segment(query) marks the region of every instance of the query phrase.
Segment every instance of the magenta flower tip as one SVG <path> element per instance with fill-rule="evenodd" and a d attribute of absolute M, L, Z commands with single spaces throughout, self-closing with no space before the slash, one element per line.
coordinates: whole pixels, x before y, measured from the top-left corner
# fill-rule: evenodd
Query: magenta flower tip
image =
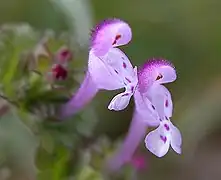
<path fill-rule="evenodd" d="M 161 58 L 153 58 L 149 59 L 145 62 L 143 66 L 141 66 L 138 70 L 138 72 L 140 72 L 147 69 L 148 70 L 152 68 L 157 68 L 161 66 L 169 66 L 173 68 L 174 70 L 175 68 L 175 66 L 168 60 Z"/>
<path fill-rule="evenodd" d="M 116 47 L 127 44 L 129 43 L 132 37 L 132 32 L 130 27 L 127 23 L 122 20 L 115 18 L 111 18 L 113 19 L 108 19 L 104 20 L 100 23 L 92 30 L 90 42 L 90 47 L 92 51 L 93 49 L 94 54 L 99 57 L 103 56 L 108 53 L 108 52 L 111 48 Z"/>
<path fill-rule="evenodd" d="M 145 92 L 147 91 L 149 87 L 151 87 L 154 83 L 163 84 L 175 81 L 176 79 L 176 71 L 174 65 L 169 61 L 162 58 L 153 58 L 148 60 L 147 60 L 142 67 L 138 69 L 139 91 L 140 90 L 141 92 Z"/>
<path fill-rule="evenodd" d="M 102 21 L 94 27 L 91 31 L 91 37 L 90 41 L 91 43 L 91 47 L 93 46 L 96 40 L 98 32 L 100 31 L 105 27 L 109 25 L 111 25 L 117 23 L 123 22 L 122 20 L 115 18 L 110 18 L 106 19 Z"/>

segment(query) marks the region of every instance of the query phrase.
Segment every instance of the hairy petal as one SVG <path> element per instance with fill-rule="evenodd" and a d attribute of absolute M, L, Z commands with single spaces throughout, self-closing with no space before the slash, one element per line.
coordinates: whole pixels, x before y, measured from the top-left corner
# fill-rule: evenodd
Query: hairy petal
<path fill-rule="evenodd" d="M 155 83 L 162 84 L 172 82 L 176 80 L 176 72 L 174 67 L 169 61 L 162 59 L 150 59 L 140 68 L 139 68 L 138 72 L 139 90 L 142 92 L 147 92 L 148 89 Z"/>
<path fill-rule="evenodd" d="M 63 106 L 61 109 L 61 117 L 63 118 L 69 116 L 70 116 L 76 113 L 86 106 L 94 97 L 97 93 L 99 89 L 96 86 L 91 77 L 88 71 L 80 87 L 67 104 L 63 105 Z"/>
<path fill-rule="evenodd" d="M 103 56 L 108 52 L 110 48 L 122 45 L 128 44 L 132 37 L 132 34 L 131 29 L 127 23 L 119 19 L 108 19 L 103 21 L 96 26 L 92 32 L 91 37 L 91 48 L 94 52 L 96 56 Z"/>

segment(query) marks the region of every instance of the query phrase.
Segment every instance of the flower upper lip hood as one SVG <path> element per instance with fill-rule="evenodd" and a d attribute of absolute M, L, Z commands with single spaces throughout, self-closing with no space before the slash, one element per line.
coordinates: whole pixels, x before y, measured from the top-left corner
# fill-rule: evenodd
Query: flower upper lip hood
<path fill-rule="evenodd" d="M 116 18 L 112 18 L 114 19 L 107 19 L 98 24 L 92 31 L 91 36 L 91 40 L 90 42 L 91 50 L 95 52 L 93 53 L 97 56 L 103 56 L 108 52 L 110 48 L 128 44 L 131 41 L 132 37 L 132 32 L 130 27 L 126 22 Z"/>
<path fill-rule="evenodd" d="M 163 84 L 175 81 L 177 77 L 174 65 L 169 61 L 166 60 L 162 58 L 153 58 L 148 60 L 147 60 L 145 64 L 138 69 L 139 88 L 139 91 L 142 92 L 146 92 L 148 88 L 152 86 L 153 84 L 154 83 Z"/>

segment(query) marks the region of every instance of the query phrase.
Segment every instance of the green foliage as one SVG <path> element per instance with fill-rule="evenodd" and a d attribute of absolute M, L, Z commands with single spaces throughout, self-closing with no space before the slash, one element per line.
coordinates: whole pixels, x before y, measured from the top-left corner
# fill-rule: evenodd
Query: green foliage
<path fill-rule="evenodd" d="M 59 180 L 71 177 L 76 177 L 80 180 L 93 179 L 102 179 L 100 172 L 96 170 L 90 165 L 90 160 L 85 167 L 85 162 L 82 157 L 78 158 L 75 156 L 76 152 L 85 151 L 85 147 L 90 145 L 93 141 L 93 131 L 97 121 L 97 117 L 93 107 L 88 107 L 83 113 L 67 119 L 60 119 L 58 115 L 59 109 L 71 96 L 73 92 L 80 85 L 76 77 L 83 76 L 84 72 L 83 67 L 76 60 L 74 56 L 69 60 L 68 73 L 68 78 L 64 80 L 59 80 L 54 78 L 52 73 L 52 66 L 57 63 L 56 56 L 60 49 L 64 46 L 68 47 L 68 40 L 60 37 L 45 33 L 43 37 L 29 26 L 25 25 L 10 25 L 2 27 L 0 37 L 0 81 L 1 83 L 0 92 L 5 104 L 8 108 L 7 112 L 0 119 L 1 128 L 5 128 L 0 131 L 0 158 L 0 164 L 15 164 L 18 169 L 22 163 L 25 167 L 30 166 L 32 171 L 37 173 L 37 178 L 41 180 L 48 179 Z M 20 127 L 22 132 L 30 132 L 35 139 L 31 147 L 29 141 L 20 142 L 21 138 L 28 139 L 30 135 L 23 136 L 20 132 Z M 74 167 L 79 165 L 79 161 L 82 164 L 77 168 L 80 168 L 78 173 L 73 173 Z M 27 152 L 26 146 L 30 146 L 30 152 Z M 78 64 L 77 68 L 73 64 Z M 12 150 L 16 148 L 16 153 Z M 20 160 L 24 158 L 27 160 Z M 75 162 L 77 158 L 78 162 Z"/>

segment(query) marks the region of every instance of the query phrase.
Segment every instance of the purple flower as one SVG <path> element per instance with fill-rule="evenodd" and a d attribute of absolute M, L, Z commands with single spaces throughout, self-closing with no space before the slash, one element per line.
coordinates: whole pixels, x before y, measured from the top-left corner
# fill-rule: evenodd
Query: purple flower
<path fill-rule="evenodd" d="M 157 129 L 153 130 L 146 136 L 145 140 L 146 148 L 151 152 L 157 156 L 160 157 L 164 156 L 168 151 L 170 144 L 177 153 L 181 154 L 181 145 L 182 141 L 180 132 L 171 122 L 169 118 L 172 116 L 173 106 L 171 95 L 167 88 L 161 84 L 172 82 L 176 80 L 176 72 L 174 67 L 169 61 L 161 59 L 151 59 L 145 63 L 142 67 L 138 69 L 138 84 L 134 92 L 135 108 L 133 117 L 128 134 L 123 144 L 113 158 L 108 162 L 111 169 L 116 170 L 131 158 L 139 143 L 144 137 L 146 130 L 148 126 L 157 127 Z"/>
<path fill-rule="evenodd" d="M 62 108 L 61 116 L 63 117 L 71 115 L 77 112 L 83 108 L 96 94 L 100 89 L 109 90 L 113 90 L 118 89 L 125 88 L 125 92 L 117 96 L 113 99 L 114 103 L 111 103 L 109 107 L 111 109 L 119 110 L 124 108 L 128 105 L 130 98 L 133 94 L 138 81 L 137 76 L 137 68 L 133 68 L 128 58 L 120 49 L 116 48 L 118 46 L 127 44 L 131 40 L 132 36 L 131 30 L 128 24 L 122 20 L 116 19 L 109 19 L 102 22 L 96 26 L 92 32 L 91 37 L 91 45 L 89 53 L 88 66 L 88 71 L 83 82 L 78 90 L 73 96 L 71 100 Z"/>

